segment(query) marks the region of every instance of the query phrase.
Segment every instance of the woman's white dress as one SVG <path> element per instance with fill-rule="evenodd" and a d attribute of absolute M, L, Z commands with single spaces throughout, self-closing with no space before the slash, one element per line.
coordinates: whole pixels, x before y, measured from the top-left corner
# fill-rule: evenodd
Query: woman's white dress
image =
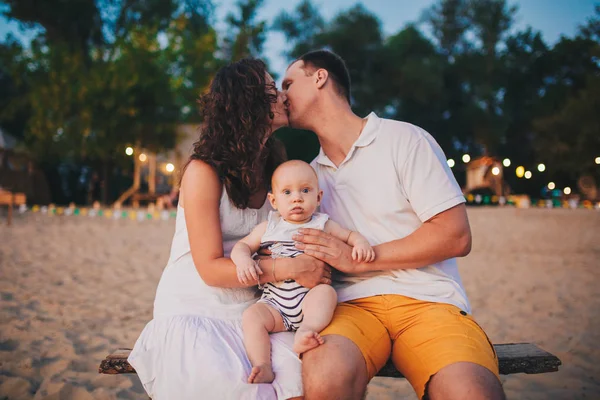
<path fill-rule="evenodd" d="M 301 365 L 296 355 L 292 350 L 293 334 L 288 332 L 271 334 L 273 368 L 276 376 L 272 384 L 246 384 L 251 367 L 244 348 L 241 318 L 243 311 L 258 299 L 259 294 L 255 288 L 239 289 L 229 289 L 210 287 L 203 282 L 192 261 L 183 207 L 178 207 L 175 232 L 168 263 L 164 270 L 158 286 L 154 304 L 154 319 L 147 324 L 137 341 L 128 360 L 135 369 L 148 395 L 156 400 L 239 399 L 285 399 L 302 395 Z M 256 225 L 266 219 L 271 208 L 267 200 L 260 209 L 239 209 L 232 205 L 224 187 L 220 202 L 220 214 L 224 253 L 228 257 L 234 244 L 249 233 Z"/>

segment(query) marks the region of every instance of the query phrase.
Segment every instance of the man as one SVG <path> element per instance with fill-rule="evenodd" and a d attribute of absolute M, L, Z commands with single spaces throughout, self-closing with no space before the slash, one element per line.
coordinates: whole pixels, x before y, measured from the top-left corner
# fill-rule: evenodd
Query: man
<path fill-rule="evenodd" d="M 306 399 L 361 399 L 369 381 L 391 356 L 395 365 L 411 383 L 419 398 L 442 399 L 503 399 L 504 395 L 498 376 L 497 358 L 489 339 L 470 315 L 470 307 L 459 276 L 455 258 L 470 253 L 471 235 L 462 193 L 449 168 L 441 148 L 427 132 L 411 124 L 379 118 L 372 112 L 365 120 L 353 114 L 350 104 L 350 78 L 343 60 L 333 53 L 326 51 L 313 51 L 302 56 L 288 67 L 282 85 L 291 126 L 315 131 L 322 149 L 313 164 L 324 192 L 321 210 L 343 226 L 361 233 L 375 246 L 376 258 L 371 264 L 352 261 L 350 246 L 318 230 L 302 230 L 295 238 L 305 253 L 322 260 L 342 272 L 337 289 L 340 302 L 331 323 L 322 333 L 326 343 L 303 354 L 303 375 Z"/>

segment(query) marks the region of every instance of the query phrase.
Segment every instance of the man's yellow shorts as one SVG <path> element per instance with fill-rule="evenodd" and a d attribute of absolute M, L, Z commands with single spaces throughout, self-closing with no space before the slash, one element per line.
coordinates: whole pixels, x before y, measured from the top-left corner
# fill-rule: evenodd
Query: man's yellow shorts
<path fill-rule="evenodd" d="M 370 380 L 382 368 L 391 356 L 395 366 L 410 381 L 420 400 L 423 396 L 426 384 L 432 376 L 444 367 L 457 362 L 470 362 L 483 366 L 499 376 L 497 356 L 491 343 L 483 330 L 470 315 L 450 304 L 426 302 L 399 295 L 378 295 L 338 304 L 331 323 L 320 335 L 340 335 L 351 340 L 358 346 L 364 357 Z"/>

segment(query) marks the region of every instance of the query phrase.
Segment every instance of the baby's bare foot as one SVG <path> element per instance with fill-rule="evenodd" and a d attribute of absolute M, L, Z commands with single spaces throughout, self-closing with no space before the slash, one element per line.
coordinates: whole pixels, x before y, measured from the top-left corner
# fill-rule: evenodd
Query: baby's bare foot
<path fill-rule="evenodd" d="M 248 383 L 272 383 L 275 377 L 272 369 L 270 365 L 260 365 L 252 368 L 252 370 L 248 378 Z"/>
<path fill-rule="evenodd" d="M 301 354 L 320 345 L 324 344 L 324 339 L 316 332 L 308 330 L 298 330 L 295 335 L 293 349 L 296 353 Z"/>

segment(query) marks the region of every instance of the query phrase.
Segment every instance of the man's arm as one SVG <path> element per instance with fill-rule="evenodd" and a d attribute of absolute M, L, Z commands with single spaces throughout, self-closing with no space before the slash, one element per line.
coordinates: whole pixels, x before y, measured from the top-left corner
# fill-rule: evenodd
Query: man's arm
<path fill-rule="evenodd" d="M 376 256 L 374 261 L 369 263 L 352 261 L 352 248 L 333 236 L 322 231 L 311 229 L 301 229 L 300 234 L 293 238 L 298 241 L 297 246 L 307 254 L 324 261 L 342 272 L 351 273 L 399 269 L 412 269 L 427 266 L 450 258 L 466 256 L 470 252 L 471 246 L 471 234 L 465 204 L 460 204 L 436 215 L 425 222 L 417 230 L 407 237 L 382 244 L 374 247 Z"/>

